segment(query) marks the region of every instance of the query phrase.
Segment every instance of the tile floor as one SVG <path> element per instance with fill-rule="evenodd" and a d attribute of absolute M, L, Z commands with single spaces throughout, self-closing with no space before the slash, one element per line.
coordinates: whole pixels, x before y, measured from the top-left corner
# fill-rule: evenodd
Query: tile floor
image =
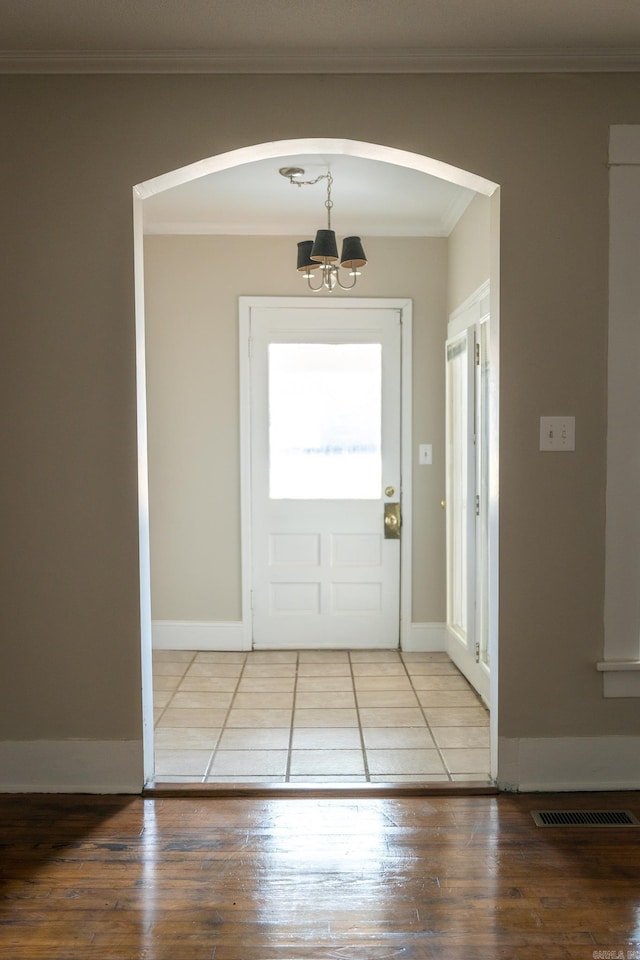
<path fill-rule="evenodd" d="M 477 695 L 444 653 L 402 653 L 392 650 L 207 652 L 154 651 L 154 685 L 156 782 L 308 782 L 403 782 L 489 780 L 489 714 Z"/>

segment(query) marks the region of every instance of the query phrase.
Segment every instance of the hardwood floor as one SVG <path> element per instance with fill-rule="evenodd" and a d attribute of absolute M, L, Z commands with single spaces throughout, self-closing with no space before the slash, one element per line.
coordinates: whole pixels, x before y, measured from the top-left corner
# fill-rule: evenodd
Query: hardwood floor
<path fill-rule="evenodd" d="M 511 795 L 460 797 L 166 799 L 82 796 L 0 796 L 0 956 L 9 960 L 299 960 L 436 960 L 605 960 L 640 959 L 640 828 L 540 829 L 533 824 L 530 809 L 629 809 L 640 814 L 640 795 L 630 794 Z"/>

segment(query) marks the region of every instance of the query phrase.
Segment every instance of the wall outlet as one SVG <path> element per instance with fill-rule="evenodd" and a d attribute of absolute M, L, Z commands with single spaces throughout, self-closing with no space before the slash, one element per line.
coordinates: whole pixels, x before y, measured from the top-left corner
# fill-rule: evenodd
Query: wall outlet
<path fill-rule="evenodd" d="M 419 444 L 419 465 L 431 465 L 433 461 L 432 460 L 432 444 Z"/>
<path fill-rule="evenodd" d="M 575 417 L 570 417 L 540 417 L 540 451 L 575 451 Z"/>

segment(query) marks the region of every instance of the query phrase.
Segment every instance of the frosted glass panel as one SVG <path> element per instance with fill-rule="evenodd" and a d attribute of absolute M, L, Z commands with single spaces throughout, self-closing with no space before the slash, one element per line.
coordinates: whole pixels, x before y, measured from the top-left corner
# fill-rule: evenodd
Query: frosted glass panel
<path fill-rule="evenodd" d="M 270 495 L 271 499 L 379 499 L 381 495 L 381 344 L 269 344 L 269 419 Z"/>

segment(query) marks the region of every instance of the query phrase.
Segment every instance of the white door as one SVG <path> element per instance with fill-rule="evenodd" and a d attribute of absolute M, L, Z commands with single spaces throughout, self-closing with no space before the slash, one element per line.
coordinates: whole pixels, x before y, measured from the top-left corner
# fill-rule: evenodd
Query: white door
<path fill-rule="evenodd" d="M 400 546 L 399 536 L 401 404 L 401 310 L 376 306 L 338 306 L 317 301 L 301 307 L 253 306 L 250 312 L 250 418 L 253 647 L 259 648 L 342 647 L 398 647 L 399 640 Z"/>
<path fill-rule="evenodd" d="M 472 325 L 447 341 L 446 354 L 447 579 L 447 650 L 452 659 L 487 703 L 489 699 L 488 612 L 488 363 L 487 337 L 488 323 Z"/>

